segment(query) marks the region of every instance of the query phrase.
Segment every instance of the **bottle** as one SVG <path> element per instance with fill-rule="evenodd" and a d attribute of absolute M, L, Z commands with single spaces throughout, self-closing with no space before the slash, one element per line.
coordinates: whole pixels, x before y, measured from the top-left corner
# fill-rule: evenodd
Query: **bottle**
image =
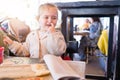
<path fill-rule="evenodd" d="M 4 57 L 4 47 L 0 47 L 0 65 L 3 61 Z"/>

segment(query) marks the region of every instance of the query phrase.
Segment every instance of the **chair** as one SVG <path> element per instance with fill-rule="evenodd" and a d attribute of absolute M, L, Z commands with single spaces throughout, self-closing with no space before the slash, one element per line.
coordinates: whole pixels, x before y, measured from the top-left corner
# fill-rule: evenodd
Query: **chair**
<path fill-rule="evenodd" d="M 73 60 L 73 55 L 74 53 L 78 53 L 78 41 L 68 41 L 67 45 L 66 54 L 68 54 L 71 59 Z"/>
<path fill-rule="evenodd" d="M 89 61 L 89 57 L 94 55 L 95 50 L 98 48 L 97 45 L 97 44 L 99 37 L 94 39 L 91 39 L 87 36 L 83 36 L 81 40 L 81 43 L 79 48 L 79 52 L 80 54 L 82 50 L 85 56 L 84 62 L 85 60 L 87 64 Z"/>

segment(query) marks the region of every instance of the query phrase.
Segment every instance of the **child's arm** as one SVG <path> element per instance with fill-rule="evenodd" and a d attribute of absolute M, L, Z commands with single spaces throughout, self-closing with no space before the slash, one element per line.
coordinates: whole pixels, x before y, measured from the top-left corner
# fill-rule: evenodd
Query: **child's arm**
<path fill-rule="evenodd" d="M 4 39 L 3 40 L 5 44 L 10 45 L 14 42 L 7 36 L 4 36 Z"/>
<path fill-rule="evenodd" d="M 23 44 L 16 41 L 11 40 L 8 36 L 4 36 L 3 42 L 7 45 L 8 45 L 8 48 L 17 56 L 24 56 L 29 57 L 30 55 L 28 51 L 24 46 L 25 45 L 21 45 Z"/>
<path fill-rule="evenodd" d="M 56 55 L 60 56 L 61 55 L 64 53 L 65 53 L 66 49 L 66 43 L 62 34 L 60 31 L 56 31 L 52 34 L 48 34 L 47 41 L 47 48 L 50 53 Z"/>

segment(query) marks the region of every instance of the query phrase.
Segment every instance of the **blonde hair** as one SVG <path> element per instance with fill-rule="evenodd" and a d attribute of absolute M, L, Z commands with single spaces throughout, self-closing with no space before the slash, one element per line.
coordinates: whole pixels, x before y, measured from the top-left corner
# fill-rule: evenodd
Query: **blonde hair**
<path fill-rule="evenodd" d="M 49 3 L 44 3 L 46 4 L 41 4 L 38 9 L 38 11 L 37 20 L 38 20 L 40 16 L 45 9 L 54 8 L 57 10 L 57 13 L 59 9 L 58 8 L 55 4 Z"/>

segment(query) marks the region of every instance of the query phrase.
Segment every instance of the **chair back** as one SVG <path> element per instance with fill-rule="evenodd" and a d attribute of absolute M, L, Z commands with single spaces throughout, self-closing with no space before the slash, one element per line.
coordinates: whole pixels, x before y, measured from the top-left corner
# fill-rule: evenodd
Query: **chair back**
<path fill-rule="evenodd" d="M 70 53 L 77 53 L 78 51 L 78 41 L 69 41 L 67 45 L 67 52 Z"/>
<path fill-rule="evenodd" d="M 70 57 L 73 61 L 73 55 L 74 53 L 78 53 L 78 41 L 69 41 L 67 44 L 67 46 L 66 53 L 69 54 Z"/>

